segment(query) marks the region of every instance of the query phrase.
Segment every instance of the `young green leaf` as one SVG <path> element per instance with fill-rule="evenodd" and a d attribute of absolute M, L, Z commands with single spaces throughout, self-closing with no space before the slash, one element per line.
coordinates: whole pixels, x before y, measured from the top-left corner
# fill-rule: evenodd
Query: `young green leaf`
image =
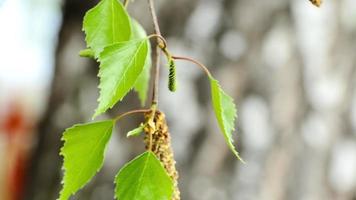
<path fill-rule="evenodd" d="M 131 28 L 130 19 L 125 9 L 119 0 L 102 0 L 99 4 L 87 12 L 84 18 L 83 25 L 83 29 L 86 34 L 86 38 L 87 46 L 91 48 L 94 52 L 97 59 L 101 51 L 107 46 L 115 43 L 129 40 L 131 36 Z"/>
<path fill-rule="evenodd" d="M 99 86 L 100 90 L 99 105 L 93 117 L 95 117 L 106 111 L 108 109 L 113 107 L 117 102 L 122 100 L 125 95 L 132 89 L 137 80 L 139 76 L 142 72 L 148 55 L 148 38 L 133 40 L 126 42 L 117 43 L 113 45 L 106 47 L 100 55 L 99 61 L 101 62 L 99 72 L 100 81 Z"/>
<path fill-rule="evenodd" d="M 119 172 L 115 179 L 116 186 L 115 191 L 115 195 L 116 199 L 121 200 L 171 200 L 173 191 L 173 182 L 160 162 L 152 152 L 145 152 L 124 166 Z"/>
<path fill-rule="evenodd" d="M 142 72 L 136 82 L 134 88 L 134 90 L 138 93 L 140 101 L 142 106 L 144 106 L 147 98 L 147 95 L 149 87 L 149 83 L 151 66 L 151 58 L 150 54 L 151 49 L 149 41 L 148 44 L 148 55 L 150 55 L 146 57 L 146 60 L 144 68 Z M 146 33 L 144 29 L 136 20 L 132 19 L 132 39 L 142 39 L 147 37 Z"/>
<path fill-rule="evenodd" d="M 141 124 L 140 126 L 132 130 L 127 133 L 127 137 L 136 136 L 140 135 L 144 130 L 144 126 L 145 128 L 144 124 Z"/>
<path fill-rule="evenodd" d="M 77 125 L 67 129 L 64 133 L 62 139 L 64 141 L 64 145 L 61 150 L 61 154 L 64 158 L 63 168 L 65 172 L 63 180 L 63 187 L 60 193 L 59 200 L 67 200 L 87 183 L 97 172 L 102 166 L 104 158 L 104 153 L 108 142 L 111 136 L 113 127 L 113 120 L 104 121 Z"/>
<path fill-rule="evenodd" d="M 212 77 L 210 75 L 209 79 L 210 79 L 212 99 L 213 106 L 214 110 L 219 126 L 222 131 L 224 135 L 224 137 L 229 147 L 234 154 L 242 161 L 240 157 L 233 144 L 233 141 L 232 134 L 235 129 L 235 124 L 234 123 L 237 116 L 237 111 L 234 103 L 232 98 L 225 93 L 221 88 L 218 81 Z"/>

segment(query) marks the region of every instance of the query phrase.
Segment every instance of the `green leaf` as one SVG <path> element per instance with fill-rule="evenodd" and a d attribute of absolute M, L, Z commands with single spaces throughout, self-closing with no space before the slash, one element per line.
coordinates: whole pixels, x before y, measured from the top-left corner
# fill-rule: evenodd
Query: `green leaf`
<path fill-rule="evenodd" d="M 149 41 L 148 44 L 148 55 L 146 59 L 145 65 L 143 70 L 135 84 L 134 89 L 138 94 L 142 106 L 144 106 L 147 98 L 147 95 L 149 87 L 149 83 L 151 67 L 151 49 Z M 147 35 L 144 29 L 136 20 L 132 19 L 132 38 L 135 39 L 142 39 L 147 37 Z"/>
<path fill-rule="evenodd" d="M 125 95 L 132 89 L 137 80 L 139 76 L 142 72 L 148 55 L 148 40 L 146 37 L 145 39 L 131 40 L 127 42 L 116 43 L 116 44 L 106 47 L 100 55 L 99 61 L 101 62 L 99 72 L 100 81 L 99 86 L 100 90 L 99 105 L 93 117 L 95 117 L 106 111 L 108 109 L 113 107 L 117 102 L 122 100 Z"/>
<path fill-rule="evenodd" d="M 232 135 L 235 129 L 235 120 L 237 117 L 237 110 L 232 98 L 225 93 L 221 88 L 218 81 L 214 79 L 214 78 L 210 76 L 209 79 L 210 79 L 212 99 L 213 106 L 214 110 L 219 126 L 222 131 L 224 135 L 224 137 L 228 145 L 232 152 L 236 155 L 238 159 L 242 160 L 240 157 L 233 144 L 233 137 Z"/>
<path fill-rule="evenodd" d="M 95 53 L 95 57 L 98 58 L 102 50 L 107 46 L 115 43 L 129 40 L 131 36 L 131 28 L 130 19 L 127 12 L 119 0 L 102 0 L 98 5 L 91 9 L 87 12 L 84 18 L 83 25 L 83 29 L 86 34 L 86 40 L 88 47 L 92 49 Z"/>
<path fill-rule="evenodd" d="M 64 141 L 64 145 L 61 150 L 61 154 L 64 158 L 63 168 L 65 172 L 63 180 L 63 187 L 60 193 L 59 200 L 67 200 L 87 183 L 97 172 L 103 166 L 104 154 L 105 150 L 112 133 L 113 125 L 113 120 L 103 121 L 85 124 L 74 125 L 74 126 L 65 130 L 62 139 Z"/>
<path fill-rule="evenodd" d="M 127 137 L 136 136 L 140 135 L 144 130 L 144 126 L 145 128 L 144 124 L 141 124 L 140 126 L 132 130 L 127 133 Z"/>
<path fill-rule="evenodd" d="M 115 191 L 115 195 L 116 199 L 121 200 L 171 200 L 173 191 L 173 182 L 160 162 L 152 152 L 145 152 L 124 166 L 119 172 L 115 179 L 116 186 Z"/>
<path fill-rule="evenodd" d="M 151 69 L 151 57 L 149 56 L 146 56 L 150 58 L 146 60 L 145 65 L 142 72 L 138 78 L 134 86 L 134 89 L 138 94 L 142 108 L 144 106 L 147 98 L 147 94 L 149 89 L 149 84 Z M 150 53 L 148 54 L 150 55 Z"/>

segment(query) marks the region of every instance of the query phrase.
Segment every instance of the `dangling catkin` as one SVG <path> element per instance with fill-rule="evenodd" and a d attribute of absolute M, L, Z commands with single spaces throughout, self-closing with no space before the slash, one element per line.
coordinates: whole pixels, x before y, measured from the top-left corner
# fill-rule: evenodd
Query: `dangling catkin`
<path fill-rule="evenodd" d="M 168 87 L 171 92 L 175 92 L 177 88 L 176 71 L 176 66 L 174 60 L 170 60 L 169 63 L 169 76 Z"/>
<path fill-rule="evenodd" d="M 152 135 L 152 139 L 151 150 L 157 157 L 161 162 L 165 168 L 168 174 L 173 181 L 174 186 L 174 190 L 172 200 L 180 200 L 180 192 L 178 186 L 178 173 L 175 167 L 176 162 L 174 159 L 173 151 L 171 145 L 171 140 L 164 114 L 160 111 L 156 111 L 153 123 L 148 122 L 144 130 L 145 132 L 145 136 L 144 141 L 146 145 L 146 149 L 148 150 L 150 146 L 150 135 Z M 151 113 L 150 113 L 145 116 L 147 122 L 150 119 Z"/>
<path fill-rule="evenodd" d="M 322 0 L 308 0 L 315 5 L 315 6 L 320 7 L 320 6 L 322 2 Z"/>

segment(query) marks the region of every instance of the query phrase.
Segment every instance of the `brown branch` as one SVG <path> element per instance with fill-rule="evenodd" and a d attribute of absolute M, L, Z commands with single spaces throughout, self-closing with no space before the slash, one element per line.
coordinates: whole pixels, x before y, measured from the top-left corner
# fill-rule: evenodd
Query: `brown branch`
<path fill-rule="evenodd" d="M 153 52 L 153 62 L 152 62 L 154 73 L 154 78 L 152 96 L 152 101 L 151 105 L 157 105 L 158 103 L 158 93 L 159 77 L 160 57 L 160 50 L 159 43 L 160 45 L 162 41 L 157 37 L 157 40 L 154 49 L 155 49 Z M 153 0 L 148 0 L 149 8 L 152 17 L 155 33 L 156 35 L 161 36 L 160 28 L 159 27 L 157 17 L 155 10 L 154 4 Z"/>

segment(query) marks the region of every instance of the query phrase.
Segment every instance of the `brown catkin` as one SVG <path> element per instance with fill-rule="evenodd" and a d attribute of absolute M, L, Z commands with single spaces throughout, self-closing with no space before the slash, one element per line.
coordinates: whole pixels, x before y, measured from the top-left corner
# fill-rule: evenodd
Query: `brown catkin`
<path fill-rule="evenodd" d="M 322 0 L 308 0 L 315 5 L 315 6 L 320 7 L 320 6 L 322 2 Z"/>
<path fill-rule="evenodd" d="M 145 116 L 147 124 L 144 130 L 145 132 L 145 136 L 144 141 L 146 145 L 146 149 L 150 149 L 150 135 L 152 135 L 152 139 L 151 150 L 157 157 L 161 162 L 165 168 L 168 174 L 172 179 L 175 187 L 173 193 L 172 200 L 180 200 L 180 192 L 178 186 L 178 173 L 175 167 L 176 162 L 174 159 L 173 151 L 171 145 L 171 140 L 164 114 L 160 111 L 156 111 L 154 116 L 153 122 L 149 122 L 152 113 L 149 113 Z"/>

